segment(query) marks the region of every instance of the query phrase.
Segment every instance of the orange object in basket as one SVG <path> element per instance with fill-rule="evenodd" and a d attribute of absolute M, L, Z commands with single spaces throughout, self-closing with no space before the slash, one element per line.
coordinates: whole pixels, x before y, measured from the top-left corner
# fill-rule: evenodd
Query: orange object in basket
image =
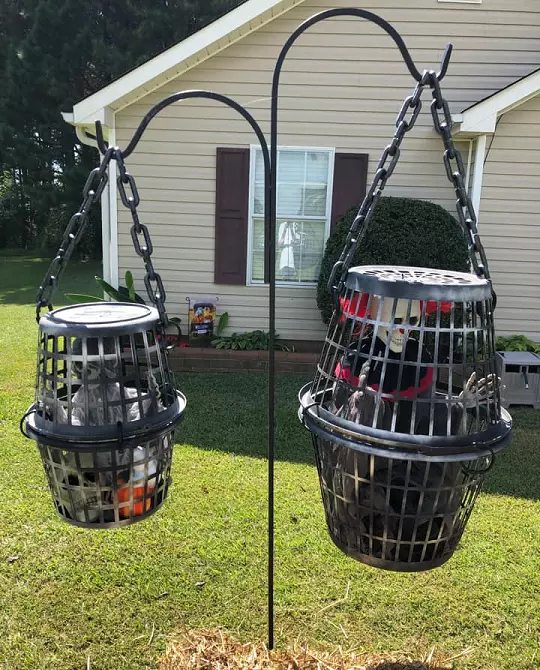
<path fill-rule="evenodd" d="M 143 502 L 144 498 L 144 486 L 133 486 L 133 516 L 141 516 L 144 511 L 149 511 L 152 503 L 151 497 L 154 486 L 147 485 L 147 497 L 145 503 Z M 130 498 L 130 488 L 129 485 L 118 489 L 118 500 L 119 504 L 129 502 Z M 119 516 L 122 518 L 130 518 L 131 507 L 128 505 L 119 508 Z M 143 505 L 145 508 L 143 511 Z"/>

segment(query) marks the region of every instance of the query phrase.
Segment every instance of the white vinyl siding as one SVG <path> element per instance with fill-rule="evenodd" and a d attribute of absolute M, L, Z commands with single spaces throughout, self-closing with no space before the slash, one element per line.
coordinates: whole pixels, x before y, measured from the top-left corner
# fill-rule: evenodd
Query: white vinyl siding
<path fill-rule="evenodd" d="M 361 7 L 385 17 L 402 35 L 420 70 L 438 66 L 447 42 L 454 46 L 450 67 L 442 85 L 452 112 L 456 114 L 540 66 L 540 9 L 538 0 L 490 0 L 478 6 L 418 0 L 411 4 L 396 0 L 308 0 L 117 114 L 116 144 L 125 148 L 148 108 L 174 92 L 190 89 L 208 89 L 232 96 L 255 116 L 269 138 L 269 114 L 272 73 L 281 47 L 301 22 L 329 7 Z M 234 286 L 214 285 L 215 189 L 216 146 L 249 148 L 256 140 L 247 123 L 227 107 L 201 99 L 170 105 L 152 121 L 135 152 L 125 161 L 139 188 L 141 220 L 149 226 L 154 244 L 154 264 L 165 280 L 168 313 L 187 319 L 186 295 L 219 295 L 219 310 L 229 312 L 231 331 L 268 330 L 268 288 L 262 285 Z M 342 18 L 312 26 L 291 49 L 282 73 L 279 108 L 279 146 L 331 146 L 338 152 L 361 152 L 369 155 L 369 182 L 380 156 L 395 132 L 395 120 L 402 103 L 415 86 L 393 41 L 378 27 L 360 19 Z M 417 197 L 439 203 L 455 214 L 455 196 L 442 164 L 443 144 L 433 129 L 429 108 L 430 94 L 426 91 L 423 110 L 415 127 L 403 141 L 401 159 L 385 190 L 388 195 Z M 529 241 L 540 239 L 533 212 L 540 181 L 524 192 L 519 175 L 497 159 L 497 170 L 504 172 L 492 188 L 489 174 L 481 209 L 480 231 L 483 239 L 491 220 Z M 316 290 L 309 286 L 280 286 L 277 291 L 276 329 L 282 339 L 323 340 L 326 330 L 316 304 Z M 505 257 L 499 234 L 485 240 L 496 289 L 505 286 L 501 301 L 521 301 L 525 291 L 533 293 L 538 287 L 526 284 L 539 266 L 530 246 Z M 497 134 L 485 169 L 488 173 L 498 155 L 513 154 L 516 166 L 533 180 L 531 142 L 525 131 L 540 127 L 536 115 L 529 111 L 532 122 L 515 110 L 517 120 L 508 139 Z M 119 203 L 119 274 L 132 269 L 140 289 L 144 272 L 141 260 L 134 254 L 130 234 L 130 216 Z M 528 307 L 526 320 L 521 310 L 501 308 L 496 316 L 500 332 L 517 331 L 540 334 L 540 312 Z M 459 143 L 466 160 L 469 142 Z M 527 226 L 521 226 L 521 212 L 526 212 Z M 517 200 L 509 192 L 518 187 Z M 512 201 L 512 216 L 508 211 L 507 201 Z"/>
<path fill-rule="evenodd" d="M 279 284 L 297 286 L 316 283 L 327 237 L 329 233 L 332 195 L 331 190 L 333 179 L 334 150 L 325 148 L 283 147 L 278 149 L 276 247 L 276 277 Z M 262 151 L 252 146 L 251 157 L 250 205 L 248 267 L 248 283 L 262 283 L 264 276 L 264 167 Z"/>

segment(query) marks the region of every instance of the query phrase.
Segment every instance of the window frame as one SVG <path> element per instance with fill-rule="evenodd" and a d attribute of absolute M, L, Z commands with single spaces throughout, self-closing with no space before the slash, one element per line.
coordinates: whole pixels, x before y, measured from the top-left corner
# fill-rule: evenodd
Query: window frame
<path fill-rule="evenodd" d="M 483 0 L 436 0 L 440 3 L 444 3 L 463 4 L 482 4 Z"/>
<path fill-rule="evenodd" d="M 260 145 L 251 144 L 250 151 L 249 185 L 248 208 L 248 230 L 247 251 L 246 286 L 265 286 L 264 280 L 252 280 L 253 260 L 253 218 L 262 218 L 254 215 L 256 155 L 256 151 L 262 151 Z M 324 240 L 325 245 L 330 233 L 331 225 L 333 194 L 334 171 L 336 151 L 336 147 L 323 147 L 278 145 L 278 171 L 279 169 L 279 151 L 295 151 L 300 153 L 319 152 L 327 153 L 329 157 L 327 194 L 325 219 Z M 284 287 L 314 288 L 317 284 L 317 280 L 310 282 L 298 282 L 276 280 L 276 286 Z M 320 221 L 323 217 L 305 216 L 301 219 Z"/>

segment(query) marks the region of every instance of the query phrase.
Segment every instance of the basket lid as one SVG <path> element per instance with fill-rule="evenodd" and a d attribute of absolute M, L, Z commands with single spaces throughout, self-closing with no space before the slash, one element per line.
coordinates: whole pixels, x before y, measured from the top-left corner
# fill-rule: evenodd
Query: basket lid
<path fill-rule="evenodd" d="M 122 335 L 151 329 L 159 320 L 159 315 L 156 309 L 145 305 L 133 303 L 98 302 L 80 304 L 59 308 L 41 317 L 39 324 L 40 330 L 51 334 L 68 335 L 79 337 L 92 337 Z"/>
<path fill-rule="evenodd" d="M 401 266 L 368 265 L 354 267 L 349 270 L 346 282 L 347 289 L 375 295 L 420 300 L 449 300 L 458 302 L 472 300 L 484 300 L 492 297 L 492 289 L 490 281 L 470 273 L 424 268 Z"/>

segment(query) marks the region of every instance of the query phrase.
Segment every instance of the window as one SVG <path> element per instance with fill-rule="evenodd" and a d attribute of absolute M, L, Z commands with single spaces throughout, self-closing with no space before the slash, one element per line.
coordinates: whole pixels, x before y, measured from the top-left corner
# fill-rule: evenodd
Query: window
<path fill-rule="evenodd" d="M 278 283 L 297 285 L 313 284 L 317 281 L 326 240 L 330 230 L 334 160 L 334 149 L 284 147 L 278 150 L 277 214 L 276 239 L 276 278 Z M 250 173 L 248 272 L 248 284 L 262 283 L 264 275 L 264 167 L 262 151 L 254 146 L 251 150 Z"/>

